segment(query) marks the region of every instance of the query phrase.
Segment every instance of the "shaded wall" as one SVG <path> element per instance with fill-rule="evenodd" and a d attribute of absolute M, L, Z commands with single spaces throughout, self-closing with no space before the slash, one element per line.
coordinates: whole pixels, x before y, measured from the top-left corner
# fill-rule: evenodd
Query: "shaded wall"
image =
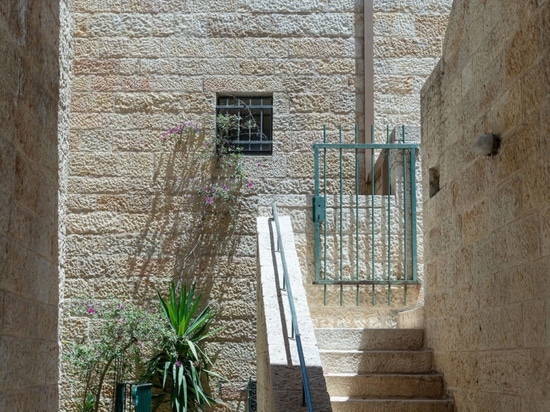
<path fill-rule="evenodd" d="M 58 340 L 57 333 L 58 311 L 58 236 L 57 205 L 58 175 L 57 130 L 59 82 L 59 46 L 58 42 L 60 11 L 59 1 L 38 2 L 5 0 L 0 3 L 0 146 L 0 365 L 0 411 L 58 410 Z"/>
<path fill-rule="evenodd" d="M 443 57 L 423 89 L 422 100 L 422 120 L 425 232 L 427 278 L 426 313 L 427 344 L 435 350 L 435 368 L 444 373 L 448 387 L 455 399 L 458 411 L 545 411 L 550 409 L 548 382 L 550 367 L 550 225 L 550 171 L 549 166 L 550 120 L 550 1 L 476 0 L 455 0 L 445 40 Z M 494 157 L 475 157 L 471 149 L 474 139 L 484 133 L 494 133 L 502 138 L 501 150 Z"/>

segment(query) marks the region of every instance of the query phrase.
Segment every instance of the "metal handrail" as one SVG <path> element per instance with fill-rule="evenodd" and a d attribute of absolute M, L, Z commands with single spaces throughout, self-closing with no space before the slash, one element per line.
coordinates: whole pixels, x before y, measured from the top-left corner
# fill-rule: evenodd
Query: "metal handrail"
<path fill-rule="evenodd" d="M 286 285 L 286 289 L 292 318 L 292 327 L 297 347 L 303 383 L 303 392 L 308 412 L 313 412 L 313 407 L 307 370 L 305 365 L 305 361 L 297 319 L 291 287 L 286 262 L 278 216 L 277 208 L 275 204 L 272 204 L 272 211 L 277 233 L 277 244 L 281 258 L 283 269 L 283 285 Z"/>

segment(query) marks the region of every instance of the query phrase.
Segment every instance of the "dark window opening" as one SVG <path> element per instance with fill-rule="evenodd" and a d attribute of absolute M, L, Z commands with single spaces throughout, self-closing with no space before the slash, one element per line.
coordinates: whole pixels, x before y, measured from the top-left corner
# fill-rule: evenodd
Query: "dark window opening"
<path fill-rule="evenodd" d="M 236 116 L 237 126 L 224 131 L 226 138 L 230 145 L 240 150 L 245 154 L 252 155 L 268 155 L 272 154 L 273 102 L 272 96 L 255 96 L 251 97 L 219 96 L 217 100 L 217 107 L 216 111 L 217 115 L 231 115 Z"/>

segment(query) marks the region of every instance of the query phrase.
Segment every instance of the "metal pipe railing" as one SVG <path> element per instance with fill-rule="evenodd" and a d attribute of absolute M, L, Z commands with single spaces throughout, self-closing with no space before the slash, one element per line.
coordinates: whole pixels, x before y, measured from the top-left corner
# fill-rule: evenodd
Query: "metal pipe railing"
<path fill-rule="evenodd" d="M 313 412 L 313 407 L 309 382 L 301 340 L 295 307 L 286 261 L 278 216 L 277 208 L 275 204 L 272 204 L 273 219 L 275 223 L 277 235 L 277 247 L 280 254 L 283 271 L 283 282 L 286 288 L 292 320 L 292 334 L 296 341 L 297 348 L 303 383 L 303 395 L 308 412 Z"/>

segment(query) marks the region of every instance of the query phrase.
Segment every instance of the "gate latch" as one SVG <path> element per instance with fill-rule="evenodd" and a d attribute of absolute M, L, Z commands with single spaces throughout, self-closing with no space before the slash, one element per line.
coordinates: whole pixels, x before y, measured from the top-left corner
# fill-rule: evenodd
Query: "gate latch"
<path fill-rule="evenodd" d="M 313 222 L 324 222 L 326 219 L 326 200 L 324 197 L 320 196 L 314 196 L 312 200 L 313 216 Z"/>

